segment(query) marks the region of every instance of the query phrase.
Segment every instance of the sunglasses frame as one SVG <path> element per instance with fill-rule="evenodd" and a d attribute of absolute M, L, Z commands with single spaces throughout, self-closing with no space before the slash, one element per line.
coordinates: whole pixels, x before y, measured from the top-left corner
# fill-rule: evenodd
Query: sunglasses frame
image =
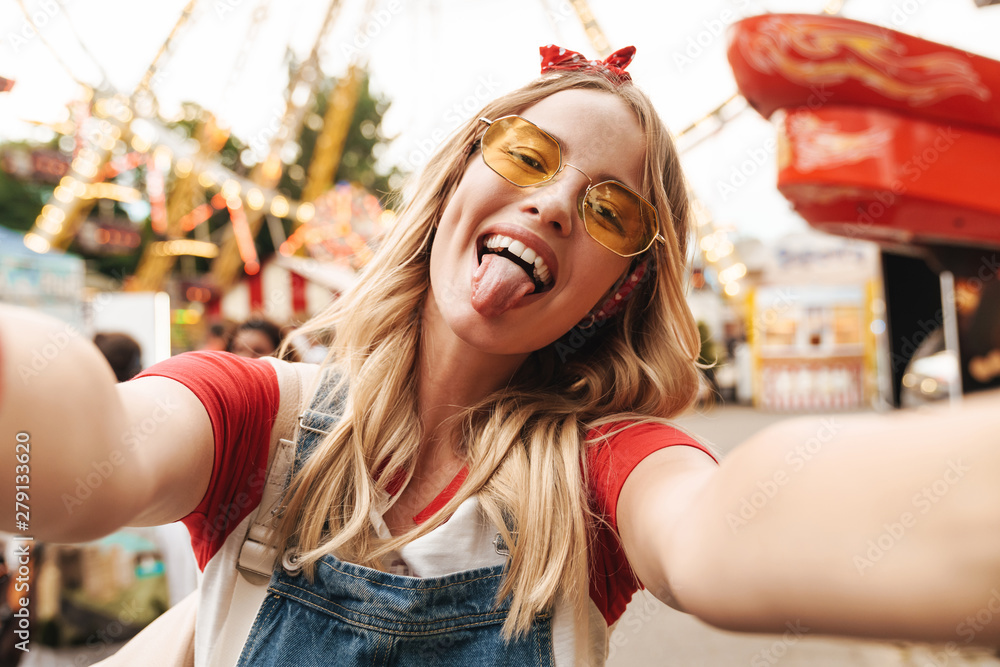
<path fill-rule="evenodd" d="M 495 173 L 508 182 L 517 187 L 525 188 L 538 186 L 550 182 L 567 166 L 574 168 L 585 176 L 589 180 L 589 185 L 580 200 L 579 213 L 589 236 L 603 247 L 623 258 L 630 258 L 641 254 L 650 249 L 655 242 L 665 244 L 665 239 L 660 233 L 659 215 L 654 205 L 633 189 L 617 180 L 610 179 L 594 183 L 592 178 L 581 169 L 563 160 L 562 145 L 556 138 L 531 121 L 517 114 L 510 114 L 493 120 L 481 116 L 478 120 L 488 126 L 482 137 L 477 141 L 485 164 Z M 511 180 L 495 168 L 487 161 L 485 153 L 482 149 L 482 141 L 494 123 L 515 118 L 529 125 L 551 141 L 558 151 L 559 166 L 552 174 L 544 179 L 532 184 L 522 185 Z M 633 195 L 643 204 L 647 205 L 652 212 L 655 226 L 655 233 L 646 246 L 639 250 L 629 254 L 624 254 L 609 247 L 601 241 L 591 232 L 586 213 L 586 202 L 589 194 L 594 188 L 607 183 L 612 183 L 624 189 Z"/>

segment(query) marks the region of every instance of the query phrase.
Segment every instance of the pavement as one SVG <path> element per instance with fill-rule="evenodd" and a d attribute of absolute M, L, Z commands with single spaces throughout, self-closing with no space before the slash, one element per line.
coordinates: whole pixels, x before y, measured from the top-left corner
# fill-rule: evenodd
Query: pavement
<path fill-rule="evenodd" d="M 611 636 L 607 667 L 732 667 L 736 666 L 767 667 L 779 664 L 783 667 L 1000 667 L 1000 661 L 992 649 L 978 648 L 952 649 L 943 645 L 875 641 L 812 636 L 805 628 L 791 624 L 784 633 L 772 635 L 735 633 L 719 630 L 661 603 L 644 590 L 635 595 Z M 720 406 L 699 410 L 676 420 L 678 425 L 712 444 L 723 456 L 741 442 L 765 427 L 790 416 L 759 411 L 743 406 Z"/>

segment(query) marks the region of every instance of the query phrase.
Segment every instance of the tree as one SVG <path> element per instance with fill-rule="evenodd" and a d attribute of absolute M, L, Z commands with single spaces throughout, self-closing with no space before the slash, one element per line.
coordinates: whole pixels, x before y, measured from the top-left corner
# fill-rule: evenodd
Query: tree
<path fill-rule="evenodd" d="M 383 204 L 393 195 L 394 188 L 390 184 L 391 180 L 401 175 L 395 166 L 385 174 L 375 168 L 377 146 L 387 141 L 381 130 L 382 117 L 391 104 L 385 96 L 371 94 L 368 75 L 364 73 L 360 82 L 357 100 L 341 159 L 335 174 L 334 183 L 343 181 L 358 182 L 378 197 Z M 337 82 L 335 78 L 327 78 L 319 87 L 313 108 L 297 140 L 300 147 L 298 159 L 286 169 L 278 187 L 294 199 L 300 198 L 306 182 L 308 169 L 313 157 L 317 138 L 322 130 L 322 123 Z"/>

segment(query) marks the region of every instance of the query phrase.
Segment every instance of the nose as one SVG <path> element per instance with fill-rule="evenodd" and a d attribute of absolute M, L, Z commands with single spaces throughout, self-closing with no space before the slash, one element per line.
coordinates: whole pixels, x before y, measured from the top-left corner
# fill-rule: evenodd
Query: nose
<path fill-rule="evenodd" d="M 526 210 L 537 217 L 545 224 L 552 225 L 561 236 L 570 236 L 574 222 L 583 222 L 578 217 L 580 208 L 579 204 L 581 194 L 591 181 L 582 170 L 567 164 L 563 167 L 572 167 L 572 169 L 563 169 L 552 179 L 531 189 L 531 194 L 525 202 Z"/>

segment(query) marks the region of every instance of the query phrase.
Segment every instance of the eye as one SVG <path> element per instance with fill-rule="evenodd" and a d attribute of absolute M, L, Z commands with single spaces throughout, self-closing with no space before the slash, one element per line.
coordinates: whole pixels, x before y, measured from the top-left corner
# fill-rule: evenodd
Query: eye
<path fill-rule="evenodd" d="M 624 235 L 625 231 L 623 222 L 613 202 L 594 197 L 588 197 L 586 203 L 593 215 L 593 219 L 605 229 L 620 235 Z"/>
<path fill-rule="evenodd" d="M 549 172 L 543 156 L 529 146 L 515 145 L 504 149 L 504 153 L 508 159 L 517 164 L 520 168 L 534 172 L 546 176 Z"/>

